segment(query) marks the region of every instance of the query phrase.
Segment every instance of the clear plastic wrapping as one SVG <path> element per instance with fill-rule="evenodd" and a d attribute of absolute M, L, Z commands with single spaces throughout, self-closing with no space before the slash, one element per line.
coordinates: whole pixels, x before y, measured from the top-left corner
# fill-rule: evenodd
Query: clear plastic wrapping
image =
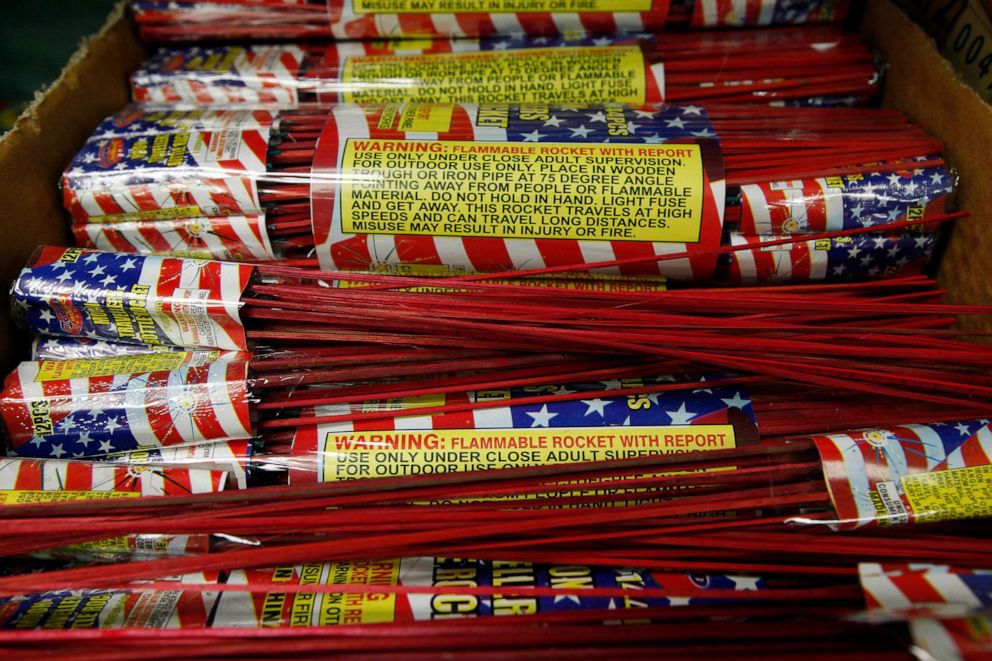
<path fill-rule="evenodd" d="M 15 311 L 33 331 L 46 335 L 76 337 L 148 344 L 210 348 L 239 351 L 248 348 L 244 328 L 239 317 L 241 295 L 254 272 L 252 266 L 212 261 L 111 253 L 48 245 L 37 252 L 12 286 L 11 295 Z"/>
<path fill-rule="evenodd" d="M 916 424 L 813 437 L 822 461 L 825 480 L 838 517 L 828 525 L 840 529 L 981 518 L 992 515 L 992 427 L 986 419 L 948 423 Z"/>
<path fill-rule="evenodd" d="M 112 590 L 63 591 L 0 600 L 0 629 L 268 627 L 277 626 L 307 627 L 391 623 L 408 623 L 455 618 L 508 617 L 594 609 L 627 612 L 633 617 L 638 609 L 688 605 L 698 600 L 713 603 L 732 600 L 727 592 L 765 590 L 768 584 L 760 577 L 728 575 L 663 573 L 633 568 L 598 568 L 575 564 L 549 564 L 422 557 L 398 560 L 344 561 L 233 571 L 223 582 L 231 585 L 259 585 L 259 591 L 183 591 L 183 582 L 217 584 L 214 577 L 180 577 L 172 591 Z M 275 592 L 260 587 L 273 584 L 319 588 L 336 585 L 367 589 L 357 591 Z M 490 597 L 458 590 L 504 586 L 509 594 Z M 562 592 L 538 596 L 513 594 L 514 588 L 545 588 Z M 375 592 L 375 587 L 435 588 L 425 593 Z M 617 590 L 619 596 L 582 596 L 583 589 Z M 637 591 L 654 590 L 656 595 L 641 597 Z"/>
<path fill-rule="evenodd" d="M 733 284 L 766 284 L 828 280 L 851 280 L 922 273 L 937 243 L 937 236 L 933 234 L 887 233 L 875 235 L 858 235 L 802 241 L 781 245 L 776 245 L 737 250 L 724 257 L 721 266 L 722 278 Z M 774 241 L 782 237 L 775 235 L 751 236 L 730 232 L 730 245 L 738 246 Z"/>
<path fill-rule="evenodd" d="M 311 38 L 368 39 L 387 37 L 472 37 L 502 35 L 547 36 L 572 33 L 605 34 L 646 31 L 656 32 L 666 28 L 703 28 L 801 24 L 843 20 L 849 8 L 850 0 L 749 0 L 730 2 L 707 0 L 594 0 L 583 2 L 556 0 L 527 1 L 517 0 L 487 0 L 472 2 L 405 0 L 384 3 L 379 0 L 328 0 L 324 2 L 262 3 L 250 0 L 220 3 L 195 1 L 178 3 L 153 0 L 131 0 L 143 37 L 150 40 Z"/>
<path fill-rule="evenodd" d="M 471 470 L 493 470 L 512 467 L 609 460 L 699 450 L 723 450 L 753 443 L 758 439 L 753 408 L 746 392 L 739 388 L 712 387 L 672 392 L 647 392 L 611 395 L 605 393 L 616 388 L 656 387 L 674 381 L 672 377 L 630 380 L 522 388 L 364 402 L 361 411 L 395 411 L 396 417 L 374 424 L 333 423 L 301 428 L 296 432 L 290 457 L 266 459 L 278 465 L 289 465 L 291 485 L 365 478 L 439 474 Z M 456 413 L 417 415 L 417 409 L 466 400 L 473 402 L 502 402 L 506 404 Z M 535 404 L 526 400 L 548 392 L 559 393 L 591 393 L 588 398 Z M 351 410 L 350 406 L 316 407 L 314 415 L 327 416 Z"/>
<path fill-rule="evenodd" d="M 5 505 L 130 498 L 147 496 L 184 495 L 203 493 L 213 493 L 223 490 L 227 484 L 228 472 L 168 466 L 144 466 L 113 463 L 49 459 L 32 459 L 13 457 L 0 457 L 0 495 Z"/>
<path fill-rule="evenodd" d="M 104 455 L 134 450 L 213 441 L 243 439 L 252 437 L 248 398 L 246 354 L 207 352 L 137 354 L 114 358 L 24 362 L 6 379 L 0 405 L 11 451 L 16 455 L 59 458 Z"/>
<path fill-rule="evenodd" d="M 663 102 L 854 104 L 865 101 L 877 92 L 877 73 L 870 52 L 863 44 L 836 28 L 810 31 L 766 31 L 702 36 L 694 35 L 576 38 L 339 42 L 323 45 L 273 44 L 245 46 L 211 46 L 161 49 L 132 76 L 133 99 L 142 103 L 266 107 L 289 107 L 317 101 L 325 103 L 492 103 L 496 102 L 578 104 L 613 103 L 641 104 Z"/>
<path fill-rule="evenodd" d="M 722 160 L 713 128 L 701 107 L 627 108 L 613 104 L 581 107 L 410 104 L 336 107 L 309 119 L 306 143 L 266 143 L 256 131 L 190 132 L 93 139 L 68 168 L 63 179 L 64 197 L 79 234 L 94 245 L 156 252 L 176 247 L 255 259 L 271 258 L 279 252 L 267 234 L 298 233 L 294 245 L 316 247 L 321 267 L 330 270 L 373 270 L 385 266 L 441 267 L 449 272 L 492 271 L 587 263 L 678 252 L 690 247 L 713 251 L 720 242 L 725 188 Z M 613 273 L 693 279 L 711 278 L 715 255 L 689 259 L 646 262 L 609 269 Z M 191 155 L 189 144 L 214 144 L 220 134 L 232 152 L 252 154 L 252 166 Z M 162 152 L 133 151 L 134 143 L 153 144 L 162 137 Z M 286 148 L 301 159 L 298 165 L 279 165 Z M 112 149 L 120 158 L 111 165 L 93 155 Z M 202 219 L 201 214 L 227 217 Z"/>
<path fill-rule="evenodd" d="M 947 201 L 954 188 L 955 174 L 943 164 L 925 166 L 916 169 L 776 182 L 741 185 L 741 218 L 737 229 L 742 235 L 783 235 L 813 233 L 857 228 L 944 214 L 947 210 Z M 926 161 L 942 163 L 940 156 L 920 156 L 921 164 Z"/>

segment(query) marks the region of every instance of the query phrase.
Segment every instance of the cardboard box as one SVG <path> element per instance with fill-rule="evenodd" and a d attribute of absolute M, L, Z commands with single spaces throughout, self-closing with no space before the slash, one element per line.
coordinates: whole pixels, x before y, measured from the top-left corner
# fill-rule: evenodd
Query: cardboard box
<path fill-rule="evenodd" d="M 148 56 L 120 5 L 99 33 L 85 41 L 58 78 L 0 142 L 0 278 L 5 290 L 36 246 L 44 243 L 65 244 L 71 241 L 57 185 L 61 171 L 101 119 L 129 101 L 128 75 Z M 940 56 L 932 40 L 887 0 L 870 0 L 862 29 L 876 42 L 889 64 L 884 103 L 904 111 L 946 142 L 948 155 L 960 173 L 959 207 L 971 211 L 975 217 L 956 226 L 940 269 L 940 279 L 954 302 L 992 303 L 992 280 L 985 272 L 985 262 L 992 257 L 992 234 L 985 230 L 985 223 L 992 215 L 992 188 L 983 166 L 992 153 L 992 110 L 970 89 L 956 79 L 948 63 Z M 22 357 L 28 338 L 11 323 L 6 292 L 0 302 L 0 354 L 4 371 Z M 992 319 L 962 319 L 964 326 L 992 328 Z"/>

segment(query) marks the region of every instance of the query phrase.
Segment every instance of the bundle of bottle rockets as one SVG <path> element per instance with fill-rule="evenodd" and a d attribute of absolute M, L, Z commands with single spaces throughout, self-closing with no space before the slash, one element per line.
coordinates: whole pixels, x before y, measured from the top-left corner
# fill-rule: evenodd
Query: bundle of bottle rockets
<path fill-rule="evenodd" d="M 40 247 L 11 287 L 15 316 L 35 334 L 32 357 L 7 376 L 0 400 L 9 456 L 0 459 L 1 648 L 55 655 L 232 656 L 512 654 L 525 658 L 665 653 L 682 656 L 982 658 L 991 645 L 989 517 L 992 512 L 992 352 L 972 327 L 991 307 L 949 303 L 925 271 L 948 220 L 956 177 L 940 142 L 897 111 L 876 108 L 885 66 L 859 37 L 840 28 L 848 3 L 817 1 L 535 1 L 134 2 L 141 35 L 153 41 L 215 40 L 210 45 L 163 46 L 132 77 L 134 104 L 103 121 L 66 169 L 61 188 L 78 247 Z M 284 43 L 224 45 L 217 39 L 285 39 Z"/>

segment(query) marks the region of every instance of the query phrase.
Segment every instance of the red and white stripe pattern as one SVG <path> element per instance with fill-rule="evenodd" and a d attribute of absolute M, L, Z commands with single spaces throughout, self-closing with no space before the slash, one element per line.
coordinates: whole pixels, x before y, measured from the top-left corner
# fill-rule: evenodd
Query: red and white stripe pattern
<path fill-rule="evenodd" d="M 58 500 L 81 500 L 112 497 L 118 493 L 120 497 L 182 495 L 219 492 L 225 488 L 228 477 L 226 472 L 169 467 L 147 467 L 129 466 L 110 463 L 5 457 L 0 459 L 0 491 L 5 503 L 53 501 Z"/>
<path fill-rule="evenodd" d="M 842 20 L 847 13 L 849 0 L 694 0 L 692 28 L 759 26 L 800 24 Z"/>
<path fill-rule="evenodd" d="M 929 519 L 955 518 L 959 511 L 938 512 L 930 511 L 916 512 L 906 492 L 905 480 L 919 474 L 944 472 L 948 483 L 941 490 L 954 489 L 954 470 L 989 466 L 992 431 L 987 421 L 971 421 L 954 425 L 943 423 L 924 425 L 917 424 L 813 437 L 820 455 L 827 484 L 838 518 L 831 526 L 843 529 L 875 524 L 881 521 L 887 525 L 913 522 L 923 516 Z M 972 516 L 981 515 L 988 504 L 976 500 L 965 513 Z M 971 476 L 972 480 L 988 479 L 980 476 Z"/>
<path fill-rule="evenodd" d="M 239 104 L 271 106 L 292 106 L 298 103 L 297 81 L 306 52 L 296 45 L 258 45 L 246 47 L 196 48 L 170 50 L 163 49 L 147 66 L 132 75 L 132 92 L 134 100 L 140 103 L 161 104 L 193 104 L 199 106 Z M 212 68 L 219 59 L 230 64 L 223 71 Z M 216 84 L 218 80 L 227 81 L 238 80 L 238 85 Z M 176 75 L 180 70 L 187 75 Z"/>
<path fill-rule="evenodd" d="M 626 11 L 583 11 L 579 12 L 501 11 L 496 9 L 501 3 L 477 3 L 482 9 L 489 5 L 495 8 L 477 12 L 443 13 L 420 9 L 404 13 L 367 13 L 359 11 L 364 3 L 351 0 L 328 0 L 331 33 L 337 39 L 362 39 L 398 36 L 467 37 L 507 35 L 548 36 L 563 34 L 610 34 L 660 31 L 668 20 L 670 0 L 618 0 L 602 4 L 615 6 Z"/>
<path fill-rule="evenodd" d="M 154 307 L 150 305 L 148 309 L 158 309 L 162 314 L 155 316 L 161 329 L 175 346 L 243 351 L 247 349 L 247 341 L 240 317 L 241 297 L 254 271 L 253 267 L 225 262 L 159 257 L 144 257 L 140 281 L 151 284 Z"/>
<path fill-rule="evenodd" d="M 970 609 L 978 609 L 989 605 L 992 599 L 988 589 L 992 581 L 992 570 L 966 569 L 940 565 L 931 565 L 860 563 L 859 568 L 860 579 L 868 608 L 873 609 L 881 608 L 893 611 L 905 611 L 933 605 L 955 605 Z"/>
<path fill-rule="evenodd" d="M 845 214 L 843 200 L 843 191 L 829 185 L 825 177 L 811 180 L 784 181 L 742 185 L 741 218 L 739 231 L 746 234 L 784 234 L 824 232 L 844 229 Z"/>
<path fill-rule="evenodd" d="M 538 239 L 479 237 L 438 237 L 425 235 L 347 234 L 342 231 L 338 191 L 343 174 L 340 169 L 346 140 L 370 138 L 424 140 L 468 140 L 480 142 L 507 142 L 506 129 L 477 125 L 478 107 L 471 104 L 456 104 L 449 132 L 405 132 L 377 128 L 382 109 L 372 112 L 356 106 L 338 106 L 333 109 L 319 141 L 314 161 L 311 203 L 315 242 L 321 267 L 328 270 L 371 270 L 386 265 L 430 265 L 447 267 L 454 272 L 490 272 L 585 264 L 622 259 L 681 253 L 691 248 L 716 249 L 722 229 L 725 180 L 708 180 L 699 244 L 567 239 Z M 711 277 L 717 259 L 712 254 L 698 257 L 660 262 L 650 261 L 623 266 L 597 269 L 592 272 L 628 275 L 659 275 L 675 280 L 705 279 Z"/>
<path fill-rule="evenodd" d="M 264 127 L 260 129 L 175 132 L 186 133 L 186 152 L 178 165 L 152 164 L 123 157 L 112 164 L 103 164 L 96 155 L 113 143 L 119 143 L 114 149 L 125 154 L 136 141 L 148 142 L 153 136 L 134 136 L 94 140 L 87 143 L 64 173 L 62 181 L 64 204 L 75 222 L 112 222 L 120 220 L 147 220 L 161 218 L 236 215 L 257 215 L 263 212 L 259 199 L 257 180 L 267 172 L 266 167 L 270 128 Z"/>
<path fill-rule="evenodd" d="M 72 229 L 78 246 L 106 251 L 238 261 L 260 261 L 278 259 L 269 238 L 264 216 L 254 215 L 127 221 L 111 223 L 74 223 Z"/>
<path fill-rule="evenodd" d="M 728 278 L 730 282 L 737 284 L 776 283 L 796 281 L 822 280 L 828 275 L 829 262 L 828 244 L 814 241 L 801 241 L 792 244 L 747 250 L 742 250 L 732 253 L 730 270 Z M 748 236 L 737 233 L 730 233 L 730 242 L 732 246 L 740 246 L 756 244 L 777 238 L 771 235 L 761 236 Z"/>
<path fill-rule="evenodd" d="M 7 377 L 0 401 L 0 410 L 14 451 L 25 445 L 21 454 L 45 446 L 45 437 L 60 456 L 100 455 L 142 447 L 146 448 L 252 437 L 248 400 L 247 361 L 244 354 L 223 354 L 208 363 L 192 360 L 174 369 L 129 373 L 120 373 L 136 356 L 123 359 L 94 359 L 73 361 L 64 373 L 70 378 L 54 378 L 45 375 L 52 371 L 52 362 L 22 362 L 16 371 Z M 156 354 L 145 358 L 182 359 L 195 354 Z M 40 432 L 37 416 L 42 416 L 47 433 Z M 73 372 L 89 376 L 73 378 Z"/>

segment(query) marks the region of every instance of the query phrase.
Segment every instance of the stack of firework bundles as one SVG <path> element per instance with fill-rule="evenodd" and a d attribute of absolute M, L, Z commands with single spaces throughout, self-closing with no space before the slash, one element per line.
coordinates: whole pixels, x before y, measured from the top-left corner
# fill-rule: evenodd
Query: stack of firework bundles
<path fill-rule="evenodd" d="M 347 105 L 268 112 L 128 110 L 106 121 L 67 170 L 62 185 L 79 244 L 84 247 L 258 261 L 316 250 L 317 263 L 326 270 L 415 269 L 421 273 L 492 272 L 626 260 L 624 264 L 594 271 L 602 275 L 703 281 L 713 279 L 725 218 L 735 245 L 739 236 L 845 231 L 941 215 L 954 178 L 939 153 L 943 147 L 897 113 L 852 108 L 756 110 L 736 107 L 591 105 L 585 107 L 536 104 L 381 104 L 361 107 Z M 906 240 L 893 234 L 877 245 L 876 255 L 863 264 L 819 266 L 822 243 L 783 248 L 813 255 L 815 266 L 790 268 L 785 279 L 857 278 L 919 269 L 934 244 L 930 235 Z M 747 272 L 744 252 L 720 273 L 733 282 L 767 280 L 784 270 Z M 837 246 L 875 246 L 875 238 L 841 237 Z M 691 249 L 696 256 L 651 263 L 650 257 Z M 757 265 L 772 254 L 755 250 L 752 260 Z"/>
<path fill-rule="evenodd" d="M 800 30 L 745 31 L 709 34 L 618 36 L 576 39 L 562 38 L 360 42 L 337 42 L 325 45 L 289 44 L 162 48 L 132 76 L 133 96 L 138 102 L 222 106 L 239 105 L 287 107 L 304 103 L 473 102 L 568 103 L 621 102 L 630 104 L 707 102 L 803 105 L 848 105 L 865 102 L 877 94 L 878 76 L 874 56 L 859 37 L 835 28 L 812 28 Z"/>
<path fill-rule="evenodd" d="M 731 2 L 712 0 L 596 0 L 592 2 L 521 2 L 501 0 L 478 2 L 382 2 L 363 0 L 344 0 L 277 2 L 262 0 L 239 0 L 222 2 L 167 2 L 135 0 L 132 5 L 143 38 L 152 41 L 173 41 L 239 39 L 368 39 L 403 37 L 483 37 L 497 35 L 522 36 L 550 36 L 579 33 L 595 35 L 640 32 L 659 32 L 666 29 L 808 24 L 843 20 L 851 3 L 819 0 L 735 0 Z"/>

